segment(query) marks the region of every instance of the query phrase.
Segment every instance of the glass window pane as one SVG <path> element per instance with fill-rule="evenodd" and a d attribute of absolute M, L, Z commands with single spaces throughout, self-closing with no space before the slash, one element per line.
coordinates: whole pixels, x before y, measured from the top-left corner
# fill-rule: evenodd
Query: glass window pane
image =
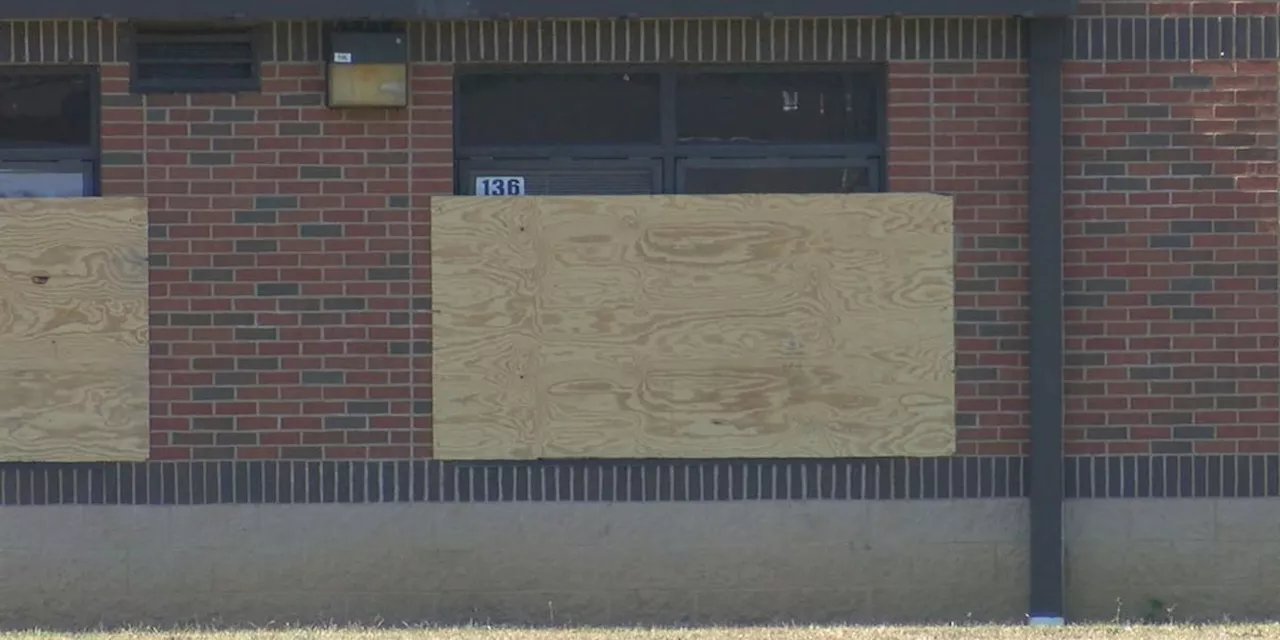
<path fill-rule="evenodd" d="M 878 94 L 876 75 L 860 74 L 852 85 L 847 84 L 845 74 L 828 72 L 730 73 L 685 73 L 678 77 L 676 95 L 676 126 L 679 142 L 691 143 L 830 143 L 874 142 L 877 138 L 878 112 L 875 107 Z"/>
<path fill-rule="evenodd" d="M 64 165 L 34 164 L 23 166 L 6 163 L 0 166 L 0 198 L 89 197 L 86 185 L 87 181 L 79 166 Z"/>
<path fill-rule="evenodd" d="M 655 144 L 660 141 L 659 110 L 659 80 L 656 74 L 621 73 L 492 74 L 462 75 L 458 81 L 458 100 L 459 146 L 635 144 Z"/>
<path fill-rule="evenodd" d="M 872 192 L 876 190 L 869 168 L 864 166 L 840 167 L 771 166 L 751 167 L 727 166 L 719 167 L 685 167 L 681 192 L 687 194 L 782 193 L 855 193 Z"/>
<path fill-rule="evenodd" d="M 14 148 L 87 147 L 92 145 L 92 135 L 94 116 L 90 94 L 90 81 L 87 75 L 0 72 L 0 148 Z"/>

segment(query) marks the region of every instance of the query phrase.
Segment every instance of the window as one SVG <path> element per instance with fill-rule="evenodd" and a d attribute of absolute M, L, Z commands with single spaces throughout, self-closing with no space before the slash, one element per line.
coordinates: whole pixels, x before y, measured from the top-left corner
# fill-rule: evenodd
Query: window
<path fill-rule="evenodd" d="M 871 163 L 854 160 L 780 160 L 705 161 L 692 161 L 681 163 L 677 181 L 678 192 L 693 194 L 722 194 L 752 192 L 773 193 L 862 193 L 878 191 L 877 168 Z"/>
<path fill-rule="evenodd" d="M 30 162 L 0 163 L 0 198 L 15 198 L 82 197 L 92 194 L 92 168 L 89 162 L 64 161 L 63 162 L 41 163 Z"/>
<path fill-rule="evenodd" d="M 93 146 L 91 77 L 86 74 L 36 73 L 0 68 L 0 148 L 9 149 L 69 148 Z"/>
<path fill-rule="evenodd" d="M 0 197 L 75 197 L 96 195 L 97 157 L 97 126 L 96 77 L 92 70 L 79 68 L 0 67 Z"/>
<path fill-rule="evenodd" d="M 140 25 L 133 30 L 133 57 L 131 90 L 135 93 L 173 93 L 257 91 L 259 87 L 258 61 L 254 31 L 243 27 L 202 27 L 163 25 Z"/>
<path fill-rule="evenodd" d="M 505 160 L 465 160 L 459 162 L 458 173 L 469 189 L 474 187 L 476 178 L 491 176 L 519 176 L 525 179 L 525 193 L 529 195 L 641 195 L 661 192 L 661 164 L 651 159 L 613 161 L 603 160 L 565 160 L 559 161 L 537 160 L 527 161 Z"/>
<path fill-rule="evenodd" d="M 455 114 L 458 194 L 472 194 L 476 176 L 524 177 L 528 194 L 715 193 L 768 192 L 791 193 L 834 193 L 880 191 L 883 136 L 884 73 L 881 67 L 841 65 L 789 68 L 774 66 L 700 68 L 654 65 L 631 68 L 558 66 L 463 70 L 456 75 Z"/>
<path fill-rule="evenodd" d="M 658 75 L 620 72 L 574 75 L 553 73 L 531 74 L 502 73 L 462 76 L 459 81 L 458 143 L 465 146 L 503 146 L 589 144 L 603 143 L 626 144 L 660 143 L 659 80 Z"/>
<path fill-rule="evenodd" d="M 731 73 L 702 72 L 679 74 L 676 89 L 676 129 L 679 142 L 814 143 L 841 143 L 874 142 L 877 134 L 875 101 L 878 95 L 873 76 L 837 72 L 753 73 L 746 72 Z"/>

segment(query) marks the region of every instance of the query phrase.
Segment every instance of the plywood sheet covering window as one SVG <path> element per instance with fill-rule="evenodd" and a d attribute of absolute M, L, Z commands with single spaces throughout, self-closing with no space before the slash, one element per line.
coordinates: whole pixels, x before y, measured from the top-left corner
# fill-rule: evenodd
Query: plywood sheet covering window
<path fill-rule="evenodd" d="M 954 278 L 951 198 L 934 194 L 442 198 L 432 199 L 435 455 L 449 459 L 945 456 L 954 453 Z"/>
<path fill-rule="evenodd" d="M 130 461 L 148 458 L 148 285 L 146 201 L 141 198 L 58 198 L 50 199 L 0 199 L 0 461 Z"/>

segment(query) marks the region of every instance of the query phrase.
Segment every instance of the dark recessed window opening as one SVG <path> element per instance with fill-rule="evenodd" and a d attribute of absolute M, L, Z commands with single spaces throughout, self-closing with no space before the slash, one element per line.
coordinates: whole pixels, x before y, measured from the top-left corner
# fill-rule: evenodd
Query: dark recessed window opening
<path fill-rule="evenodd" d="M 534 195 L 648 193 L 849 193 L 881 191 L 884 126 L 884 70 L 883 66 L 817 65 L 788 69 L 773 65 L 693 68 L 686 66 L 651 65 L 632 68 L 557 66 L 463 70 L 457 75 L 455 90 L 455 131 L 458 193 L 468 194 L 492 180 L 524 179 L 524 193 Z"/>
<path fill-rule="evenodd" d="M 524 195 L 644 195 L 662 192 L 661 162 L 647 159 L 614 161 L 606 160 L 533 160 L 527 161 L 482 159 L 459 161 L 458 176 L 465 185 L 464 192 L 470 193 L 478 177 L 493 176 L 517 176 L 524 179 Z"/>
<path fill-rule="evenodd" d="M 659 99 L 659 77 L 656 73 L 615 73 L 564 74 L 556 73 L 504 73 L 465 75 L 458 79 L 458 144 L 470 146 L 605 144 L 656 144 L 660 142 Z"/>
<path fill-rule="evenodd" d="M 785 160 L 774 163 L 754 162 L 705 164 L 680 167 L 679 193 L 693 194 L 770 193 L 864 193 L 877 191 L 874 167 L 868 164 L 858 164 L 854 161 L 832 161 L 819 164 Z"/>
<path fill-rule="evenodd" d="M 93 145 L 93 101 L 90 76 L 77 74 L 62 74 L 6 73 L 0 70 L 0 148 L 89 147 Z"/>
<path fill-rule="evenodd" d="M 681 143 L 836 143 L 874 142 L 878 132 L 877 88 L 872 75 L 834 72 L 756 73 L 727 73 L 703 72 L 679 74 L 677 83 L 675 125 L 677 137 Z"/>
<path fill-rule="evenodd" d="M 138 26 L 133 33 L 133 68 L 132 89 L 135 93 L 256 91 L 259 87 L 258 62 L 253 30 L 246 28 L 202 28 L 159 26 Z"/>
<path fill-rule="evenodd" d="M 92 196 L 97 193 L 98 129 L 98 111 L 96 74 L 93 69 L 69 67 L 0 67 L 0 198 L 39 197 L 73 197 Z"/>

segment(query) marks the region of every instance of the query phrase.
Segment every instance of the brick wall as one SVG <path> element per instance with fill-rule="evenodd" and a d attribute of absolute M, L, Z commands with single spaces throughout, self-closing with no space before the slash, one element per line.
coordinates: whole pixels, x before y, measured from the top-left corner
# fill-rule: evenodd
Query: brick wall
<path fill-rule="evenodd" d="M 330 111 L 321 106 L 323 83 L 320 64 L 265 64 L 262 95 L 129 96 L 126 64 L 104 64 L 104 195 L 148 195 L 153 223 L 153 458 L 390 458 L 429 455 L 429 246 L 426 207 L 430 194 L 451 192 L 449 71 L 446 65 L 417 65 L 412 111 Z M 1026 77 L 1021 62 L 897 62 L 891 67 L 890 188 L 954 193 L 957 198 L 960 453 L 1017 454 L 1026 440 Z"/>
<path fill-rule="evenodd" d="M 1066 70 L 1066 240 L 1068 385 L 1067 436 L 1069 453 L 1244 453 L 1277 451 L 1278 435 L 1277 270 L 1277 62 L 1271 61 L 1071 62 Z"/>
<path fill-rule="evenodd" d="M 395 458 L 430 454 L 428 198 L 451 190 L 449 65 L 415 64 L 413 109 L 402 111 L 331 111 L 321 107 L 322 66 L 292 60 L 315 53 L 286 47 L 265 65 L 262 95 L 129 96 L 125 64 L 103 64 L 104 193 L 149 196 L 153 213 L 153 444 L 158 458 Z M 1277 62 L 1273 60 L 1072 62 L 1066 68 L 1068 445 L 1071 454 L 1244 453 L 1280 450 L 1276 238 Z M 870 27 L 867 34 L 887 37 L 890 61 L 889 188 L 949 193 L 957 196 L 958 437 L 962 454 L 1018 454 L 1027 443 L 1026 342 L 1026 76 L 1020 60 L 902 60 L 893 34 Z M 423 27 L 421 60 L 475 56 L 440 44 L 446 32 Z M 1137 4 L 1087 5 L 1085 13 L 1116 16 Z"/>
<path fill-rule="evenodd" d="M 1012 61 L 976 62 L 896 62 L 890 64 L 888 173 L 890 190 L 947 193 L 956 197 L 957 264 L 956 268 L 958 451 L 963 454 L 1019 454 L 1028 440 L 1027 337 L 1027 115 L 1027 81 L 1024 63 Z"/>
<path fill-rule="evenodd" d="M 325 110 L 321 64 L 264 64 L 261 94 L 128 95 L 127 64 L 103 65 L 103 194 L 148 196 L 151 220 L 152 457 L 156 459 L 423 458 L 430 454 L 429 249 L 426 200 L 432 193 L 451 193 L 450 76 L 446 66 L 418 65 L 414 70 L 412 110 Z"/>

